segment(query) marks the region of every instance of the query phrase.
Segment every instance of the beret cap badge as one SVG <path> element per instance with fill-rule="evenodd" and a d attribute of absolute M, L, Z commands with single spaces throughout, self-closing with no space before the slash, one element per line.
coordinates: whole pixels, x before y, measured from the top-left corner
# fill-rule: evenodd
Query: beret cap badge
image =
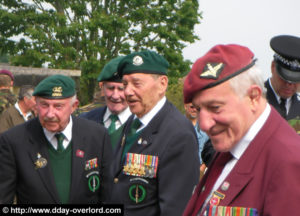
<path fill-rule="evenodd" d="M 203 70 L 203 71 L 200 75 L 201 78 L 212 79 L 218 79 L 218 78 L 224 67 L 224 64 L 222 63 L 207 63 Z"/>
<path fill-rule="evenodd" d="M 53 87 L 52 92 L 52 97 L 62 97 L 62 90 L 63 92 L 62 87 L 58 86 L 57 87 Z"/>
<path fill-rule="evenodd" d="M 143 63 L 143 58 L 140 56 L 138 55 L 134 57 L 133 60 L 133 65 L 138 66 L 142 65 Z"/>

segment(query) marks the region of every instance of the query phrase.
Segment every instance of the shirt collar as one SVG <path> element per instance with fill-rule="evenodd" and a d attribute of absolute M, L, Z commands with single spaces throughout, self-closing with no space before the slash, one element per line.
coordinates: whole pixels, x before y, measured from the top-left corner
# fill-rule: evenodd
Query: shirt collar
<path fill-rule="evenodd" d="M 161 109 L 164 105 L 166 101 L 166 97 L 165 96 L 160 100 L 159 100 L 157 104 L 146 114 L 142 117 L 138 119 L 141 121 L 142 125 L 142 127 L 138 129 L 140 130 L 148 125 L 149 123 L 152 119 Z M 136 116 L 135 117 L 136 119 Z"/>
<path fill-rule="evenodd" d="M 33 114 L 31 112 L 27 112 L 25 116 L 23 114 L 20 107 L 18 102 L 16 103 L 15 103 L 14 107 L 15 105 L 15 107 L 18 111 L 25 121 L 29 120 L 27 119 Z"/>
<path fill-rule="evenodd" d="M 73 123 L 72 118 L 70 115 L 70 120 L 69 122 L 63 131 L 60 132 L 64 134 L 64 135 L 67 140 L 67 141 L 71 141 L 72 137 L 72 127 Z M 45 128 L 43 128 L 44 133 L 49 142 L 52 143 L 52 141 L 50 140 L 52 140 L 54 136 L 57 132 L 51 132 L 49 131 Z"/>
<path fill-rule="evenodd" d="M 120 113 L 118 115 L 118 119 L 121 123 L 121 125 L 125 123 L 131 114 L 131 112 L 128 106 L 127 108 Z M 103 117 L 103 122 L 104 122 L 108 121 L 110 116 L 113 113 L 109 110 L 108 106 L 106 110 L 106 111 Z"/>
<path fill-rule="evenodd" d="M 269 104 L 267 104 L 266 107 L 263 112 L 259 117 L 252 125 L 248 131 L 245 135 L 230 152 L 232 152 L 231 153 L 235 159 L 239 160 L 239 159 L 247 148 L 252 140 L 253 140 L 260 130 L 265 123 L 270 114 L 271 110 L 271 108 Z"/>

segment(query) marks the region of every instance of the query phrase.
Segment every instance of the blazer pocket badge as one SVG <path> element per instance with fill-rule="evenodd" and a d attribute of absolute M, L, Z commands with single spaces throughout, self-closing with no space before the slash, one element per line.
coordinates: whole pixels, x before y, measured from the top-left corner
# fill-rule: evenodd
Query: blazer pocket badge
<path fill-rule="evenodd" d="M 136 176 L 152 178 L 156 178 L 157 174 L 158 162 L 158 156 L 148 155 L 139 154 L 131 153 L 126 153 L 125 163 L 123 167 L 123 173 L 126 175 Z"/>
<path fill-rule="evenodd" d="M 100 185 L 99 172 L 97 171 L 93 171 L 89 173 L 86 176 L 88 180 L 88 186 L 90 191 L 94 192 L 99 189 Z"/>

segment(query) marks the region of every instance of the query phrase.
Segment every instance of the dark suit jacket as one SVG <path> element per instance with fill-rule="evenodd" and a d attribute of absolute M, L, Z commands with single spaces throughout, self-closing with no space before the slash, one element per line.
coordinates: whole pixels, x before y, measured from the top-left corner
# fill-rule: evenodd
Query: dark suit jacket
<path fill-rule="evenodd" d="M 138 216 L 155 215 L 172 216 L 181 215 L 188 200 L 191 195 L 193 190 L 199 179 L 199 169 L 198 146 L 197 139 L 194 128 L 190 121 L 185 118 L 172 104 L 167 101 L 163 107 L 142 131 L 137 140 L 129 150 L 129 153 L 157 156 L 158 158 L 157 178 L 151 178 L 126 175 L 122 172 L 124 161 L 121 161 L 121 154 L 123 150 L 122 142 L 119 143 L 112 168 L 112 178 L 114 178 L 114 182 L 112 194 L 112 203 L 123 203 L 125 207 L 125 215 L 134 215 Z M 146 196 L 142 202 L 137 203 L 130 199 L 129 194 L 129 188 L 134 185 L 141 185 L 145 188 Z M 132 121 L 131 117 L 127 122 L 123 132 L 127 134 L 128 129 Z M 139 140 L 144 140 L 138 144 Z"/>
<path fill-rule="evenodd" d="M 292 103 L 290 109 L 286 118 L 286 120 L 294 119 L 298 117 L 300 120 L 300 101 L 297 94 L 294 94 L 291 99 L 292 101 Z M 265 84 L 265 86 L 267 90 L 267 94 L 266 96 L 269 103 L 280 113 L 280 106 L 272 89 L 270 85 L 269 86 L 269 81 L 266 81 Z"/>
<path fill-rule="evenodd" d="M 90 120 L 94 121 L 103 125 L 104 124 L 103 122 L 103 118 L 107 108 L 107 106 L 103 106 L 103 107 L 96 108 L 88 112 L 80 114 L 79 117 L 85 118 Z"/>
<path fill-rule="evenodd" d="M 37 117 L 13 128 L 3 133 L 0 137 L 0 203 L 12 203 L 16 193 L 18 203 L 39 204 L 59 204 L 60 202 L 49 160 L 48 147 L 49 144 L 45 136 L 42 128 Z M 72 140 L 72 164 L 70 193 L 69 204 L 98 203 L 107 199 L 110 192 L 109 182 L 107 181 L 108 171 L 108 166 L 110 163 L 112 152 L 108 134 L 102 125 L 84 119 L 73 117 Z M 89 189 L 88 182 L 90 175 L 95 175 L 99 177 L 100 181 L 100 188 L 94 192 Z M 38 153 L 49 162 L 44 168 L 36 168 L 35 164 Z M 94 158 L 98 158 L 98 167 L 86 170 L 86 162 Z"/>
<path fill-rule="evenodd" d="M 258 215 L 265 216 L 299 215 L 300 209 L 299 201 L 300 199 L 300 138 L 281 116 L 272 107 L 271 114 L 259 132 L 250 144 L 233 169 L 229 174 L 224 181 L 229 183 L 228 189 L 223 189 L 219 188 L 218 191 L 224 194 L 225 198 L 220 201 L 219 206 L 229 206 L 253 208 L 258 209 Z M 214 171 L 209 169 L 197 187 L 185 210 L 184 216 L 189 216 L 195 207 L 197 198 L 200 194 L 206 180 L 208 173 Z"/>

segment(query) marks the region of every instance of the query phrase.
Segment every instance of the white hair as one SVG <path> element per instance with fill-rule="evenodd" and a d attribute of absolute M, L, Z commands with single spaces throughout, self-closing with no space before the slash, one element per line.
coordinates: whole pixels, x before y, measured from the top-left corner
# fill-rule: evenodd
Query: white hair
<path fill-rule="evenodd" d="M 254 65 L 254 66 L 238 75 L 229 80 L 230 84 L 233 89 L 240 97 L 244 97 L 246 95 L 248 90 L 251 85 L 258 85 L 262 90 L 262 95 L 265 96 L 266 92 L 266 90 L 264 86 L 264 81 L 262 72 L 258 67 Z"/>

